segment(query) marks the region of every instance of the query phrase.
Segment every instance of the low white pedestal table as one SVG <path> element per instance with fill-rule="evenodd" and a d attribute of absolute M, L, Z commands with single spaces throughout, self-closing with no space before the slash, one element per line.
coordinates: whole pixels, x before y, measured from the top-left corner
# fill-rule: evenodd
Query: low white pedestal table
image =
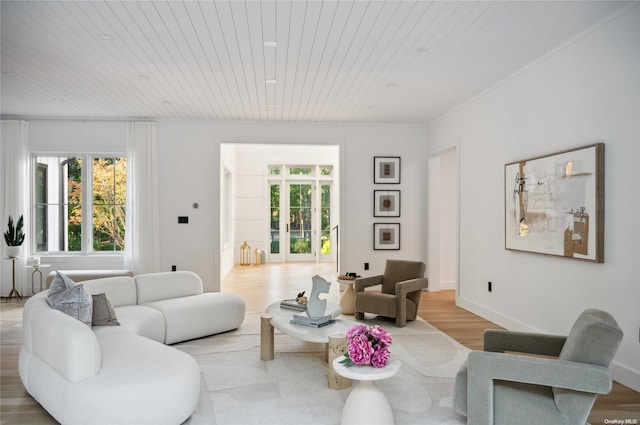
<path fill-rule="evenodd" d="M 340 376 L 360 381 L 357 385 L 353 388 L 344 405 L 342 414 L 341 425 L 394 425 L 394 420 L 392 410 L 387 398 L 381 390 L 375 385 L 374 381 L 390 378 L 397 374 L 401 367 L 401 361 L 391 358 L 384 368 L 375 368 L 371 366 L 359 365 L 353 365 L 349 367 L 343 365 L 339 362 L 344 360 L 344 355 L 333 360 L 333 368 Z"/>

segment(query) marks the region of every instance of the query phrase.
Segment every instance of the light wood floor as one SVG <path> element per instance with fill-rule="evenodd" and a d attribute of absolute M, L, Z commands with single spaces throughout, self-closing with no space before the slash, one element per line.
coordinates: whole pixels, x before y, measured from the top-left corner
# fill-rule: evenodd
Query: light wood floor
<path fill-rule="evenodd" d="M 327 277 L 335 274 L 335 264 L 297 264 L 293 263 L 285 265 L 237 266 L 222 283 L 221 291 L 240 294 L 247 303 L 247 312 L 263 312 L 266 306 L 281 299 L 294 297 L 298 292 L 310 290 L 310 276 L 317 274 Z M 0 425 L 23 424 L 52 424 L 56 423 L 24 390 L 17 371 L 18 355 L 22 341 L 22 332 L 21 321 L 23 304 L 12 301 L 8 303 L 0 302 Z M 420 316 L 462 344 L 472 349 L 482 349 L 482 334 L 485 328 L 501 328 L 455 305 L 455 293 L 451 291 L 423 292 L 419 312 Z M 605 419 L 630 419 L 629 425 L 635 420 L 640 424 L 640 394 L 615 382 L 611 394 L 598 397 L 588 421 L 593 425 L 605 425 Z M 339 299 L 338 285 L 333 284 L 328 298 L 336 303 Z"/>

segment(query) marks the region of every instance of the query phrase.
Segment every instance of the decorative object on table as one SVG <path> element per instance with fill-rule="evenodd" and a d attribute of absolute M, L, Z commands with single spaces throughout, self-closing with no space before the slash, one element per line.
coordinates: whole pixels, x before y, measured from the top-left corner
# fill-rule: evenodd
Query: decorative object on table
<path fill-rule="evenodd" d="M 400 184 L 400 157 L 374 157 L 374 184 Z"/>
<path fill-rule="evenodd" d="M 22 249 L 21 247 L 23 243 L 25 238 L 25 234 L 23 232 L 23 228 L 24 220 L 21 214 L 14 227 L 14 222 L 13 217 L 9 214 L 8 223 L 8 230 L 4 234 L 5 241 L 7 245 L 6 253 L 9 258 L 15 258 L 19 257 Z"/>
<path fill-rule="evenodd" d="M 342 275 L 338 275 L 337 278 L 339 280 L 343 280 L 352 281 L 360 277 L 362 277 L 356 273 L 352 272 L 348 272 Z"/>
<path fill-rule="evenodd" d="M 400 223 L 374 223 L 373 226 L 374 233 L 373 237 L 374 243 L 374 250 L 400 250 Z"/>
<path fill-rule="evenodd" d="M 592 145 L 511 163 L 505 164 L 505 249 L 560 256 L 591 261 L 599 263 L 604 262 L 604 143 L 597 143 Z"/>
<path fill-rule="evenodd" d="M 244 242 L 240 248 L 240 265 L 250 265 L 251 263 L 251 248 L 249 244 L 245 241 Z"/>
<path fill-rule="evenodd" d="M 307 302 L 306 297 L 304 297 L 300 294 L 304 294 L 304 292 L 299 293 L 297 297 L 293 299 L 285 299 L 281 301 L 280 306 L 282 308 L 293 310 L 300 312 L 305 311 Z"/>
<path fill-rule="evenodd" d="M 292 320 L 291 318 L 290 323 L 295 324 L 317 328 L 323 327 L 334 323 L 334 320 L 330 314 L 319 317 L 310 317 L 310 316 L 294 314 Z"/>
<path fill-rule="evenodd" d="M 382 191 L 384 190 L 374 190 L 374 217 L 400 217 L 400 196 L 401 192 L 398 190 Z"/>
<path fill-rule="evenodd" d="M 390 355 L 389 348 L 392 343 L 392 335 L 379 325 L 368 326 L 366 325 L 356 325 L 349 330 L 346 334 L 347 344 L 347 352 L 344 354 L 345 358 L 340 363 L 346 366 L 357 365 L 370 365 L 377 368 L 381 368 L 386 366 Z"/>
<path fill-rule="evenodd" d="M 321 317 L 325 315 L 325 312 L 327 301 L 326 299 L 320 299 L 319 295 L 323 293 L 328 293 L 330 289 L 330 283 L 320 276 L 316 275 L 312 277 L 312 290 L 307 303 L 307 311 L 310 317 Z"/>
<path fill-rule="evenodd" d="M 298 293 L 296 297 L 296 301 L 300 304 L 306 305 L 308 301 L 308 298 L 304 296 L 304 295 L 306 291 L 301 291 L 303 292 Z"/>

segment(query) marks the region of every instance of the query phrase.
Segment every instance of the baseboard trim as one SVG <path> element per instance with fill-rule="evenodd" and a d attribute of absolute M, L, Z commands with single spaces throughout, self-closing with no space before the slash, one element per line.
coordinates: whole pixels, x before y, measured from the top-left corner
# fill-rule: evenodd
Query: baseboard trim
<path fill-rule="evenodd" d="M 610 367 L 613 379 L 617 382 L 635 391 L 640 392 L 640 372 L 631 369 L 626 366 L 613 362 Z"/>
<path fill-rule="evenodd" d="M 493 310 L 489 309 L 470 300 L 458 297 L 455 302 L 459 307 L 463 308 L 481 317 L 507 329 L 528 332 L 542 332 L 526 324 L 503 315 Z M 640 393 L 640 372 L 636 371 L 614 361 L 610 368 L 613 379 L 617 382 Z"/>

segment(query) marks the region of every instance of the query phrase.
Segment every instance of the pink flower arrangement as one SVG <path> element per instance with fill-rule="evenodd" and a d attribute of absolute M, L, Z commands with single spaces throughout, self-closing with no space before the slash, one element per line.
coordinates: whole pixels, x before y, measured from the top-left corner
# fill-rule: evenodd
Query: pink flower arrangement
<path fill-rule="evenodd" d="M 377 368 L 381 368 L 386 366 L 390 356 L 389 347 L 392 342 L 392 337 L 385 329 L 377 325 L 370 326 L 362 325 L 356 325 L 347 331 L 346 335 L 348 350 L 345 354 L 345 359 L 340 362 L 346 366 L 350 366 L 354 364 L 361 365 L 370 365 Z"/>

